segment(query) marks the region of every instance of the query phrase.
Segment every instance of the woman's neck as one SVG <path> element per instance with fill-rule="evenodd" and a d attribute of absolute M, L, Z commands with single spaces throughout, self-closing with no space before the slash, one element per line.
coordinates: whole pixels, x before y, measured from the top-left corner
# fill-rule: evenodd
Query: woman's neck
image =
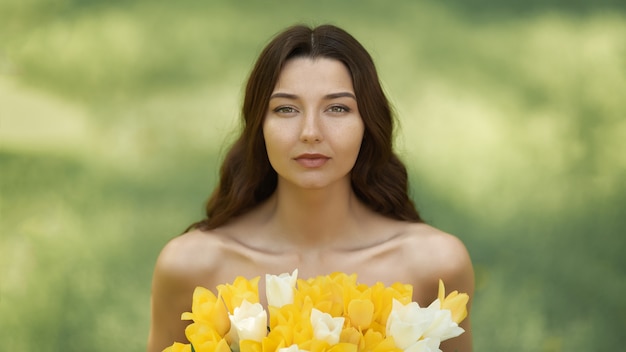
<path fill-rule="evenodd" d="M 348 182 L 339 183 L 329 187 L 315 190 L 298 188 L 290 184 L 280 182 L 274 195 L 270 201 L 271 206 L 270 215 L 270 222 L 276 234 L 296 246 L 317 247 L 324 247 L 338 245 L 337 240 L 349 238 L 351 232 L 357 228 L 359 215 L 363 212 L 364 207 L 357 199 Z"/>

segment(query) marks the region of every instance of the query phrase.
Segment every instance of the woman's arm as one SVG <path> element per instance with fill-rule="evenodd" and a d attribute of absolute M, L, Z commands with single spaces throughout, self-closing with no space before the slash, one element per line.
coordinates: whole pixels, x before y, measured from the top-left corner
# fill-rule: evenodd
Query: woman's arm
<path fill-rule="evenodd" d="M 181 314 L 186 311 L 190 311 L 192 299 L 193 288 L 188 287 L 187 279 L 178 246 L 170 242 L 162 251 L 157 260 L 153 276 L 151 299 L 151 317 L 147 352 L 159 352 L 176 342 L 187 343 L 184 331 L 188 322 L 181 320 Z"/>
<path fill-rule="evenodd" d="M 470 257 L 465 247 L 461 241 L 455 237 L 448 235 L 444 241 L 443 249 L 444 255 L 440 264 L 440 278 L 444 281 L 446 294 L 455 290 L 461 293 L 467 293 L 470 299 L 467 305 L 468 315 L 459 325 L 466 331 L 458 337 L 442 342 L 440 348 L 444 352 L 473 352 L 472 335 L 470 317 L 471 305 L 474 293 L 474 271 Z"/>

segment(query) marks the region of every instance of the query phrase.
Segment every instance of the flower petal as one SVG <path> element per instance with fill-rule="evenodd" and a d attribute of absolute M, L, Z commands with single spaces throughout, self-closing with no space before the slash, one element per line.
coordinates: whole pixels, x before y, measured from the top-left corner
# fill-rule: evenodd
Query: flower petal
<path fill-rule="evenodd" d="M 350 320 L 351 325 L 363 330 L 368 328 L 372 322 L 374 311 L 374 305 L 371 300 L 359 299 L 352 299 L 348 305 L 348 316 Z"/>

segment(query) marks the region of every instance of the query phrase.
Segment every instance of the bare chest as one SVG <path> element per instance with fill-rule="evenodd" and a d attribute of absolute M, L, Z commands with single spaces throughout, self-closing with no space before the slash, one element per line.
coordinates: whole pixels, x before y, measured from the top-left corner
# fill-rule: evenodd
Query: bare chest
<path fill-rule="evenodd" d="M 221 265 L 214 269 L 211 277 L 205 278 L 205 283 L 212 288 L 218 284 L 232 282 L 238 275 L 250 279 L 261 276 L 259 283 L 260 300 L 264 303 L 265 286 L 264 282 L 265 274 L 273 274 L 290 273 L 298 268 L 298 277 L 304 279 L 339 272 L 357 275 L 359 283 L 370 285 L 380 282 L 388 286 L 394 283 L 399 282 L 414 285 L 414 296 L 416 300 L 422 300 L 431 290 L 422 289 L 420 269 L 415 258 L 409 258 L 409 252 L 399 244 L 350 251 L 312 250 L 287 253 L 269 253 L 239 248 L 234 248 L 224 251 Z"/>

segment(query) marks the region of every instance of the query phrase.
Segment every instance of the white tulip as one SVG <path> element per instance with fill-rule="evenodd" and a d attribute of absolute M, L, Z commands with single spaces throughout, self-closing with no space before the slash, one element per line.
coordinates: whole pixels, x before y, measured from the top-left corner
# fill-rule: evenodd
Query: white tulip
<path fill-rule="evenodd" d="M 427 330 L 434 317 L 429 315 L 435 312 L 428 311 L 420 307 L 416 302 L 412 302 L 405 305 L 394 299 L 392 305 L 392 309 L 387 320 L 386 331 L 387 336 L 393 337 L 396 345 L 400 349 L 405 350 L 422 338 L 423 333 Z"/>
<path fill-rule="evenodd" d="M 236 342 L 243 340 L 252 340 L 260 342 L 267 334 L 267 314 L 260 303 L 253 304 L 244 299 L 240 307 L 236 307 L 234 310 L 234 314 L 228 314 L 231 322 L 231 333 L 234 329 L 235 333 L 231 334 L 235 341 Z"/>
<path fill-rule="evenodd" d="M 298 345 L 294 344 L 288 347 L 278 349 L 278 352 L 309 352 L 306 350 L 299 349 Z"/>
<path fill-rule="evenodd" d="M 296 268 L 292 274 L 285 273 L 278 275 L 274 275 L 266 274 L 266 294 L 268 305 L 280 308 L 284 305 L 293 303 L 294 297 L 294 292 L 296 285 L 298 271 Z"/>
<path fill-rule="evenodd" d="M 424 337 L 431 337 L 443 341 L 460 335 L 464 332 L 463 328 L 459 327 L 457 323 L 453 321 L 451 311 L 447 309 L 440 309 L 440 303 L 437 298 L 428 308 L 424 309 L 433 312 L 428 315 L 434 317 L 430 325 L 424 333 Z"/>
<path fill-rule="evenodd" d="M 312 308 L 310 320 L 313 327 L 313 332 L 316 339 L 328 342 L 329 345 L 333 345 L 339 343 L 340 336 L 344 323 L 345 317 L 332 317 L 329 313 L 324 313 L 314 308 Z"/>
<path fill-rule="evenodd" d="M 442 352 L 439 348 L 440 340 L 432 338 L 425 338 L 419 341 L 418 341 L 403 351 L 405 352 Z"/>
<path fill-rule="evenodd" d="M 416 352 L 422 352 L 439 351 L 440 342 L 460 335 L 464 332 L 452 318 L 450 310 L 440 308 L 440 303 L 438 299 L 427 307 L 422 308 L 415 302 L 404 305 L 394 299 L 391 312 L 387 321 L 386 332 L 388 336 L 392 336 L 398 347 L 405 351 Z"/>

